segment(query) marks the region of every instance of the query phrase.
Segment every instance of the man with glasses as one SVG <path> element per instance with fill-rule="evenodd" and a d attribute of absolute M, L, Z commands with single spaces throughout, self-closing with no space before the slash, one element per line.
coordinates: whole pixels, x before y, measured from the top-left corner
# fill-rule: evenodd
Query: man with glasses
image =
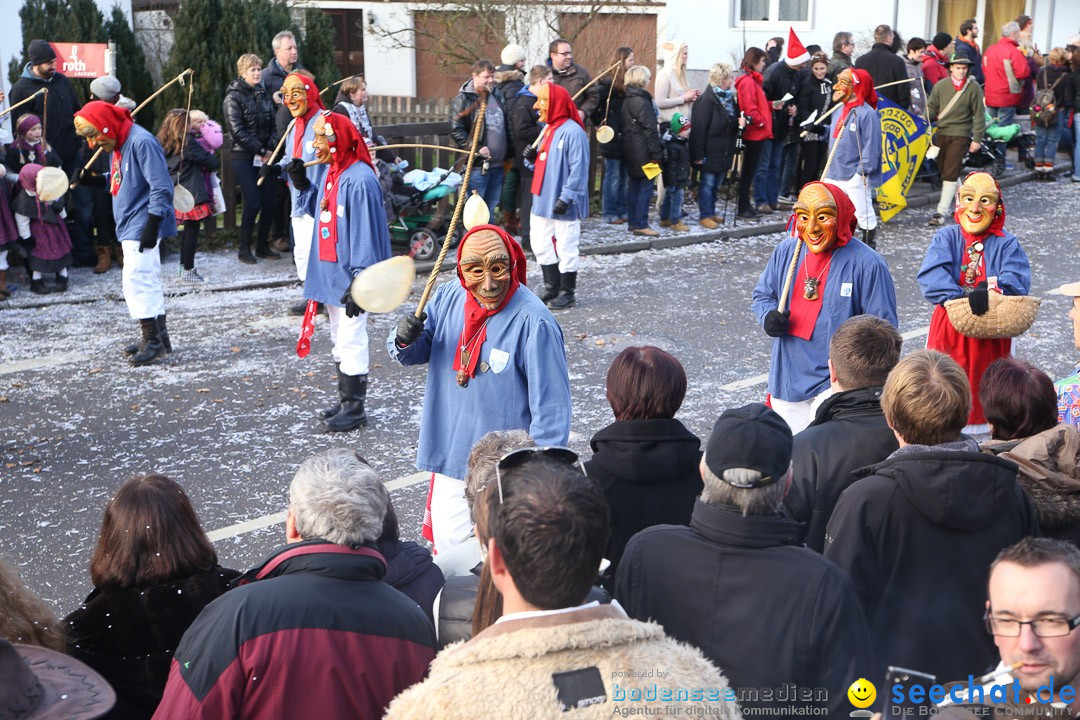
<path fill-rule="evenodd" d="M 446 648 L 433 662 L 428 679 L 398 696 L 388 709 L 387 719 L 438 717 L 447 720 L 483 718 L 553 718 L 573 709 L 572 718 L 607 718 L 648 707 L 653 715 L 739 717 L 727 680 L 699 651 L 670 639 L 658 625 L 630 620 L 618 606 L 585 601 L 598 572 L 609 531 L 609 508 L 601 486 L 586 477 L 576 454 L 564 447 L 518 449 L 498 461 L 496 482 L 486 488 L 490 533 L 487 547 L 492 579 L 503 599 L 502 617 L 466 643 Z"/>
<path fill-rule="evenodd" d="M 989 687 L 969 697 L 966 681 L 946 688 L 965 701 L 938 716 L 944 718 L 987 717 L 987 706 L 995 707 L 991 712 L 999 716 L 1021 715 L 1033 703 L 1038 705 L 1042 716 L 1076 717 L 1080 712 L 1080 633 L 1075 630 L 1080 623 L 1080 551 L 1071 543 L 1057 539 L 1028 537 L 1003 550 L 990 567 L 986 608 L 986 627 L 1000 653 L 1000 661 L 986 683 L 1009 687 L 1008 700 L 1013 700 L 1012 683 L 1018 679 L 1021 691 L 1020 703 L 993 704 Z M 1054 687 L 1053 700 L 1068 707 L 1051 710 L 1049 693 L 1045 688 L 1038 698 L 1039 687 Z M 1061 691 L 1067 685 L 1075 692 Z M 974 675 L 983 668 L 972 668 Z"/>
<path fill-rule="evenodd" d="M 549 46 L 549 58 L 548 62 L 553 72 L 553 82 L 567 90 L 578 108 L 580 120 L 583 124 L 587 117 L 591 116 L 599 105 L 599 93 L 597 85 L 592 85 L 579 96 L 574 96 L 591 82 L 592 78 L 587 70 L 574 62 L 574 55 L 571 44 L 565 40 L 560 38 L 551 42 Z"/>
<path fill-rule="evenodd" d="M 827 76 L 834 81 L 843 70 L 853 67 L 852 53 L 854 52 L 855 46 L 852 32 L 837 32 L 834 37 L 833 44 L 833 54 L 830 60 L 827 71 Z"/>
<path fill-rule="evenodd" d="M 801 688 L 826 688 L 828 700 L 812 706 L 837 716 L 849 707 L 845 692 L 872 664 L 869 631 L 858 598 L 847 574 L 801 543 L 802 527 L 782 514 L 782 501 L 791 484 L 792 434 L 780 415 L 759 403 L 725 411 L 715 424 L 700 465 L 704 488 L 692 512 L 689 526 L 662 525 L 642 530 L 630 540 L 618 565 L 614 595 L 631 617 L 658 621 L 672 637 L 695 646 L 727 673 L 734 688 L 766 688 L 792 683 Z M 746 696 L 738 698 L 744 711 L 778 716 L 794 703 Z"/>
<path fill-rule="evenodd" d="M 424 536 L 433 542 L 437 554 L 468 538 L 472 524 L 464 493 L 464 479 L 470 449 L 485 434 L 493 430 L 526 430 L 539 445 L 564 445 L 568 440 L 571 417 L 570 389 L 562 331 L 549 310 L 525 285 L 526 259 L 519 245 L 505 230 L 492 225 L 478 225 L 467 232 L 458 249 L 458 278 L 437 288 L 421 319 L 408 312 L 386 342 L 391 358 L 405 366 L 429 364 L 417 455 L 417 469 L 433 473 L 430 491 L 430 517 L 425 518 Z"/>

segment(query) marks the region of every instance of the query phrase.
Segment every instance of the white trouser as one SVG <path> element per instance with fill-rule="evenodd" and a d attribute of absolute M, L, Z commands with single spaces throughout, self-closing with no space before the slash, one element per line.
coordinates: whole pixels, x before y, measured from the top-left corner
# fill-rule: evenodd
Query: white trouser
<path fill-rule="evenodd" d="M 5 270 L 9 269 L 8 256 L 8 251 L 3 249 L 0 253 L 0 270 Z"/>
<path fill-rule="evenodd" d="M 579 245 L 581 225 L 579 220 L 556 220 L 539 216 L 530 212 L 530 240 L 532 249 L 537 262 L 542 265 L 550 265 L 558 263 L 560 273 L 576 272 L 579 264 Z"/>
<path fill-rule="evenodd" d="M 291 222 L 293 233 L 293 258 L 296 266 L 299 279 L 303 282 L 305 281 L 310 251 L 314 230 L 314 218 L 308 214 L 297 217 L 292 217 Z"/>
<path fill-rule="evenodd" d="M 955 194 L 958 183 L 957 181 L 943 181 L 938 204 L 936 209 L 939 214 L 948 217 L 950 208 Z"/>
<path fill-rule="evenodd" d="M 876 228 L 877 220 L 874 210 L 874 198 L 876 192 L 869 179 L 856 173 L 852 178 L 842 181 L 831 179 L 827 181 L 842 189 L 854 205 L 859 228 L 870 230 Z"/>
<path fill-rule="evenodd" d="M 122 274 L 123 293 L 131 318 L 136 319 L 154 318 L 165 313 L 164 296 L 160 276 L 161 265 L 159 248 L 160 240 L 153 248 L 140 252 L 140 244 L 138 240 L 123 240 L 122 245 L 124 264 Z"/>
<path fill-rule="evenodd" d="M 771 408 L 789 425 L 793 435 L 805 430 L 815 417 L 817 409 L 822 402 L 833 394 L 830 388 L 818 395 L 805 401 L 793 402 L 785 401 L 775 397 L 770 397 Z"/>
<path fill-rule="evenodd" d="M 431 506 L 433 543 L 436 552 L 441 552 L 461 543 L 470 535 L 473 525 L 465 495 L 465 481 L 435 473 L 432 491 Z"/>
<path fill-rule="evenodd" d="M 366 375 L 369 370 L 369 346 L 366 322 L 367 316 L 365 312 L 353 318 L 347 317 L 343 308 L 327 304 L 326 308 L 329 315 L 331 340 L 333 344 L 332 353 L 335 362 L 339 363 L 341 372 L 348 376 Z"/>

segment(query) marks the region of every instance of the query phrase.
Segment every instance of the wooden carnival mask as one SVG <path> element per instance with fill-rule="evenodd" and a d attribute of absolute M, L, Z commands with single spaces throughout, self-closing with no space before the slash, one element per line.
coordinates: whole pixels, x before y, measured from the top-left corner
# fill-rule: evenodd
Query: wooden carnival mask
<path fill-rule="evenodd" d="M 818 254 L 831 248 L 837 240 L 838 214 L 836 201 L 829 190 L 820 183 L 806 185 L 801 191 L 794 206 L 795 228 L 798 235 L 806 244 L 810 252 Z"/>
<path fill-rule="evenodd" d="M 834 102 L 848 103 L 855 98 L 854 79 L 854 75 L 851 68 L 847 68 L 839 74 L 832 88 L 833 92 L 832 98 Z"/>
<path fill-rule="evenodd" d="M 548 110 L 550 102 L 550 83 L 545 83 L 541 84 L 536 93 L 537 99 L 534 104 L 533 109 L 537 110 L 539 114 L 539 122 L 544 123 L 548 123 Z"/>
<path fill-rule="evenodd" d="M 77 135 L 85 139 L 90 147 L 94 149 L 100 148 L 109 153 L 114 151 L 117 144 L 117 140 L 116 136 L 102 131 L 87 120 L 80 116 L 75 116 L 73 120 Z"/>
<path fill-rule="evenodd" d="M 995 180 L 989 173 L 977 172 L 969 175 L 957 191 L 958 221 L 965 231 L 972 236 L 979 235 L 985 232 L 1000 209 L 1000 197 Z"/>
<path fill-rule="evenodd" d="M 308 83 L 296 75 L 289 75 L 285 79 L 281 89 L 282 102 L 289 110 L 292 117 L 296 118 L 306 116 L 309 108 L 308 97 Z"/>

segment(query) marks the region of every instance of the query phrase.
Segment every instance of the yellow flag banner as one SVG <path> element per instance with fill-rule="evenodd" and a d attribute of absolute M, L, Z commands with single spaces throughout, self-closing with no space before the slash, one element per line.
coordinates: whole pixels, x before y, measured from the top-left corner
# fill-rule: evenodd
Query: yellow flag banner
<path fill-rule="evenodd" d="M 886 222 L 907 206 L 907 196 L 931 143 L 931 138 L 928 124 L 920 118 L 913 116 L 905 110 L 884 98 L 879 98 L 877 109 L 881 120 L 882 134 L 882 182 L 878 190 L 877 201 L 882 220 Z"/>

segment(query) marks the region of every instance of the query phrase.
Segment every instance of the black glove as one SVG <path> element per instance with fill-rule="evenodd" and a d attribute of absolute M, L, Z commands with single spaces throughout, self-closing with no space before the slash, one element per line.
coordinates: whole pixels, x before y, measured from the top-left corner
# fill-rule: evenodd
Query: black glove
<path fill-rule="evenodd" d="M 352 297 L 351 292 L 347 290 L 340 300 L 344 305 L 345 313 L 348 318 L 354 318 L 367 311 L 358 305 Z"/>
<path fill-rule="evenodd" d="M 282 171 L 281 165 L 265 163 L 261 167 L 259 173 L 259 178 L 274 177 L 278 177 Z"/>
<path fill-rule="evenodd" d="M 69 179 L 69 185 L 74 184 L 88 187 L 103 188 L 107 187 L 106 176 L 92 172 L 85 172 L 80 179 L 79 175 L 82 169 L 75 171 Z"/>
<path fill-rule="evenodd" d="M 284 171 L 288 176 L 290 181 L 297 191 L 303 192 L 308 190 L 311 186 L 311 182 L 306 175 L 306 171 L 303 160 L 298 158 L 293 158 L 285 167 Z"/>
<path fill-rule="evenodd" d="M 535 163 L 538 152 L 536 147 L 529 145 L 523 152 L 523 158 L 530 163 Z"/>
<path fill-rule="evenodd" d="M 771 310 L 764 316 L 763 325 L 766 334 L 771 337 L 781 337 L 786 334 L 789 322 L 790 310 L 786 310 L 782 313 L 777 310 Z"/>
<path fill-rule="evenodd" d="M 568 205 L 565 200 L 560 198 L 555 204 L 553 210 L 554 214 L 565 214 L 568 209 Z"/>
<path fill-rule="evenodd" d="M 58 215 L 65 209 L 65 200 L 55 200 L 51 205 L 51 209 Z"/>
<path fill-rule="evenodd" d="M 152 249 L 156 246 L 158 238 L 158 233 L 163 217 L 152 214 L 147 214 L 147 220 L 139 239 L 139 252 Z"/>
<path fill-rule="evenodd" d="M 424 312 L 419 318 L 411 313 L 402 317 L 398 327 L 395 339 L 395 344 L 400 348 L 404 348 L 416 341 L 422 333 L 424 328 L 424 322 L 428 316 Z"/>
<path fill-rule="evenodd" d="M 36 245 L 36 240 L 31 236 L 24 238 L 20 238 L 16 241 L 21 247 L 27 251 L 32 250 Z"/>
<path fill-rule="evenodd" d="M 968 299 L 971 311 L 974 315 L 979 316 L 986 314 L 989 309 L 989 294 L 987 281 L 983 281 L 968 295 Z"/>

